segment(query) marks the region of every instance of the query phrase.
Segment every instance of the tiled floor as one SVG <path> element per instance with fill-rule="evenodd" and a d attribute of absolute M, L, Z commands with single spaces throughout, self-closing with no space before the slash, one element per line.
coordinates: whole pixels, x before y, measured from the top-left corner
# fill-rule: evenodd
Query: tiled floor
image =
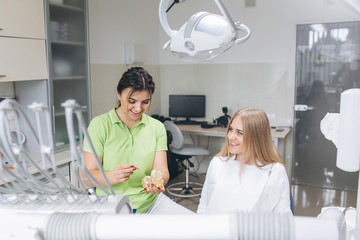
<path fill-rule="evenodd" d="M 294 216 L 317 216 L 321 212 L 321 208 L 324 207 L 334 206 L 341 207 L 356 207 L 357 192 L 351 191 L 345 191 L 339 190 L 297 185 L 292 185 L 291 190 L 293 195 L 294 205 Z M 199 201 L 199 197 L 185 198 L 173 197 L 166 192 L 164 193 L 175 200 L 176 202 L 193 211 L 196 212 Z M 199 173 L 196 178 L 195 175 L 190 175 L 190 181 L 203 183 L 205 178 L 205 173 Z M 170 181 L 167 185 L 168 186 L 173 183 L 183 181 L 185 180 L 185 174 L 183 173 L 178 176 Z"/>

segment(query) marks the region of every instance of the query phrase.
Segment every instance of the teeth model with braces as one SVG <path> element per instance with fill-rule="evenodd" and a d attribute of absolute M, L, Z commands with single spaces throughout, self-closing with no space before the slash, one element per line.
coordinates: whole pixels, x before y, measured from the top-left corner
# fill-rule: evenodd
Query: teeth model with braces
<path fill-rule="evenodd" d="M 145 176 L 142 180 L 142 186 L 143 186 L 145 191 L 148 192 L 150 192 L 150 189 L 151 185 L 152 185 L 159 189 L 163 187 L 164 185 L 164 181 L 163 174 L 161 170 L 152 170 L 152 171 L 150 176 Z"/>

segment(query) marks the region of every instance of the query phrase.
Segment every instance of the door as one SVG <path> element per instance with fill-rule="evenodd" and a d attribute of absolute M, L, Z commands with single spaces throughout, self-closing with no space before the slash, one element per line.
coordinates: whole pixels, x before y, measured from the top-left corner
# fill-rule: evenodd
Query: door
<path fill-rule="evenodd" d="M 357 190 L 358 173 L 349 173 L 336 168 L 336 146 L 324 137 L 320 130 L 320 122 L 327 112 L 339 112 L 341 92 L 349 88 L 360 87 L 360 22 L 344 22 L 342 23 L 311 24 L 297 25 L 296 62 L 296 78 L 295 123 L 294 160 L 292 176 L 292 184 L 347 190 Z"/>

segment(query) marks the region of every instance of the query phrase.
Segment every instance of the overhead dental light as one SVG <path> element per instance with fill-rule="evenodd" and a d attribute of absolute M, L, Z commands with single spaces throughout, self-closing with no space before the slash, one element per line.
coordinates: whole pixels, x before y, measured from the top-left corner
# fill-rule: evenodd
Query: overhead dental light
<path fill-rule="evenodd" d="M 170 49 L 174 55 L 186 61 L 195 62 L 202 62 L 212 59 L 233 46 L 241 43 L 247 40 L 250 36 L 250 31 L 247 26 L 238 22 L 234 22 L 227 11 L 221 0 L 214 0 L 221 12 L 223 16 L 206 12 L 200 12 L 196 13 L 177 31 L 170 28 L 167 19 L 167 13 L 174 4 L 184 2 L 184 0 L 161 0 L 159 7 L 159 16 L 162 27 L 171 38 L 163 47 L 163 51 L 170 47 Z M 244 37 L 239 37 L 241 31 L 243 36 Z M 172 2 L 170 6 L 168 4 Z"/>

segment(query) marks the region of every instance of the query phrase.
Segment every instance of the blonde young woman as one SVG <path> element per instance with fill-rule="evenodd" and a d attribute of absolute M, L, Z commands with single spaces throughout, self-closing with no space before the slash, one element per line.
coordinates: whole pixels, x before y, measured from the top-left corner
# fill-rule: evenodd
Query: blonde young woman
<path fill-rule="evenodd" d="M 231 119 L 228 125 L 225 144 L 221 151 L 214 157 L 210 163 L 203 188 L 197 213 L 226 213 L 236 211 L 287 213 L 291 214 L 290 201 L 290 188 L 287 174 L 281 158 L 273 144 L 271 134 L 269 121 L 266 114 L 259 109 L 247 108 L 236 112 Z"/>

